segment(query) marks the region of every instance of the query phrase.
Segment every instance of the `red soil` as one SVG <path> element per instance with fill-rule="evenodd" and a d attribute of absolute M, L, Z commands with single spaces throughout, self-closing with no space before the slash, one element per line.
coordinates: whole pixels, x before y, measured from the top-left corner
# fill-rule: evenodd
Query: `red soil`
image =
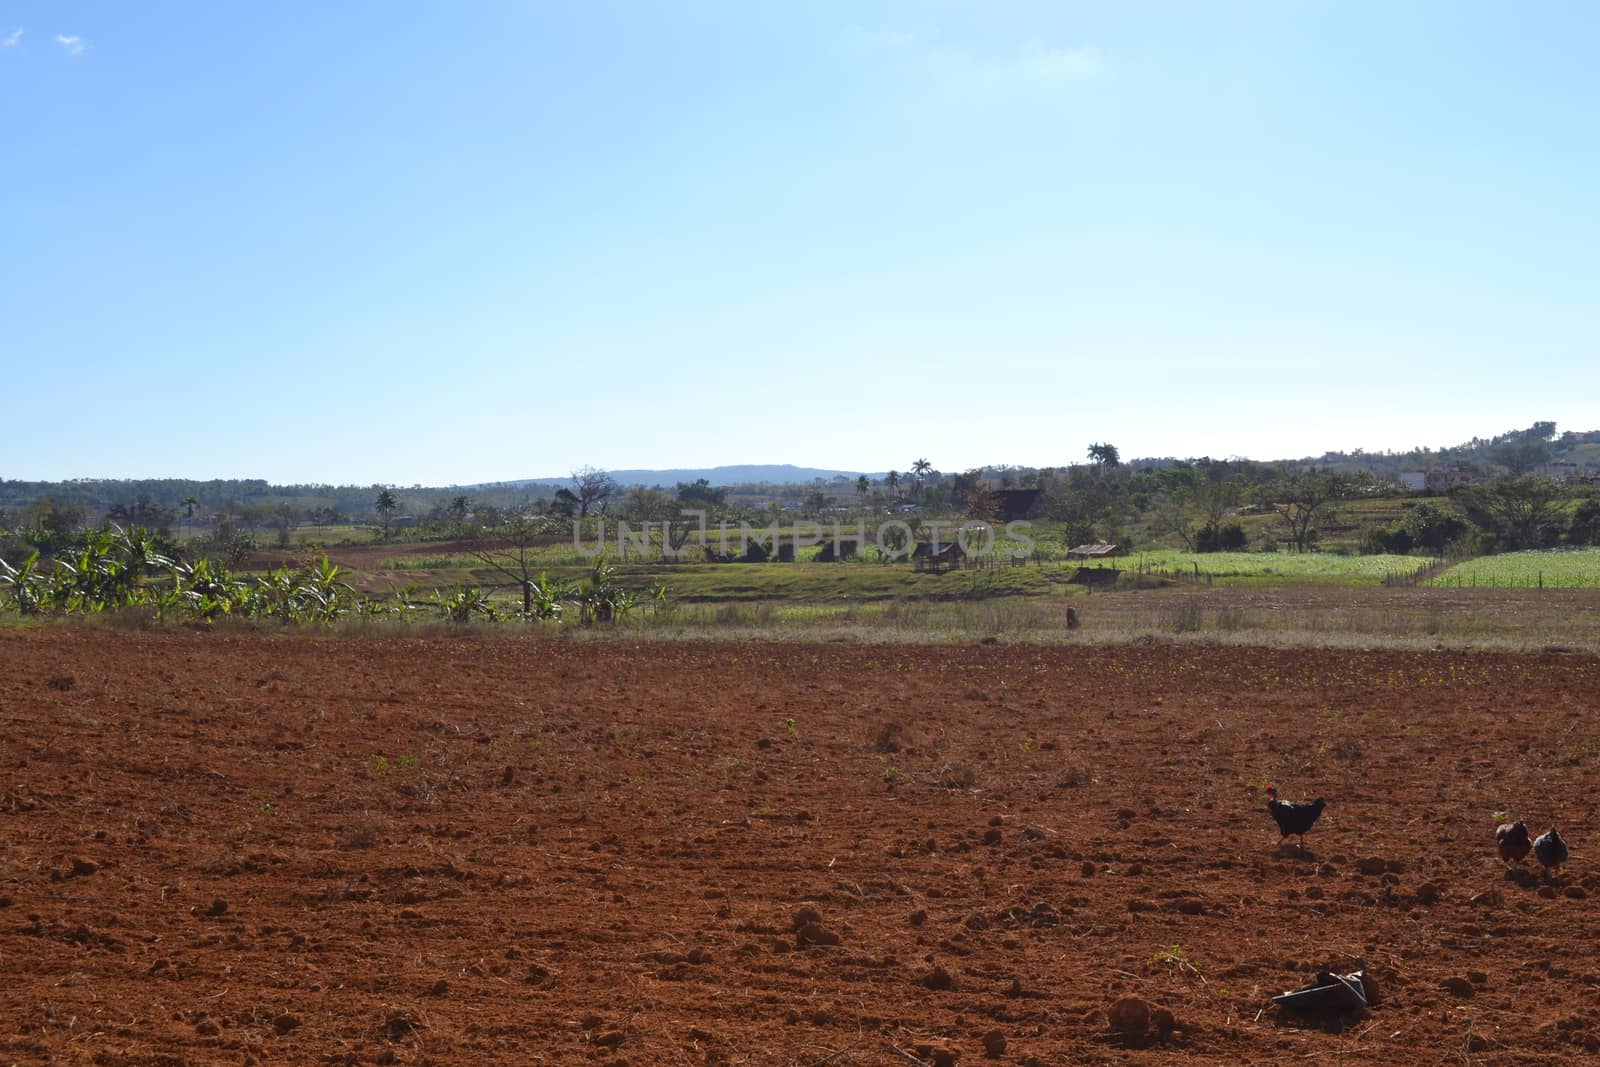
<path fill-rule="evenodd" d="M 408 640 L 124 633 L 48 628 L 0 632 L 0 1054 L 3 1063 L 879 1064 L 960 1060 L 1022 1063 L 1287 1063 L 1342 1052 L 1363 1063 L 1547 1064 L 1600 1050 L 1599 885 L 1590 864 L 1600 757 L 1600 664 L 1593 657 L 1135 647 L 646 644 L 477 638 Z M 1267 999 L 1359 954 L 1369 961 L 1382 1002 L 1341 1030 L 1293 1025 Z M 1506 876 L 1492 839 L 1500 810 L 1563 829 L 1575 858 L 1555 880 Z M 1270 778 L 1292 799 L 1328 798 L 1305 855 L 1279 847 L 1258 788 Z M 1107 1029 L 1112 1002 L 1130 995 L 1174 1014 L 1174 1031 L 1128 1038 Z"/>

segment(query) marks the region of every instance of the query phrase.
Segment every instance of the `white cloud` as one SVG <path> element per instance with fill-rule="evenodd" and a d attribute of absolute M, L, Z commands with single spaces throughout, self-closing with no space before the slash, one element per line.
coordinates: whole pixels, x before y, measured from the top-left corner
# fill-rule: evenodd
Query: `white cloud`
<path fill-rule="evenodd" d="M 0 41 L 0 47 L 4 47 L 8 48 L 15 47 L 19 42 L 24 32 L 23 28 L 19 27 Z"/>
<path fill-rule="evenodd" d="M 861 57 L 871 57 L 877 62 L 925 77 L 952 89 L 985 94 L 1048 91 L 1097 77 L 1106 70 L 1101 55 L 1095 47 L 1048 47 L 1034 41 L 1009 53 L 985 55 L 955 46 L 927 43 L 903 32 L 852 30 L 840 38 L 839 51 Z"/>
<path fill-rule="evenodd" d="M 84 51 L 85 45 L 81 38 L 76 35 L 67 35 L 57 34 L 55 38 L 56 42 L 61 45 L 68 55 L 75 56 L 79 55 Z"/>

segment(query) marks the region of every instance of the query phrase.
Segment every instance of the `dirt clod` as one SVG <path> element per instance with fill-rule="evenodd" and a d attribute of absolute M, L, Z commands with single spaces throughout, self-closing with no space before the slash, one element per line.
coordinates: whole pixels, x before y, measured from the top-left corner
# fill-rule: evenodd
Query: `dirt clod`
<path fill-rule="evenodd" d="M 798 947 L 815 946 L 837 946 L 841 944 L 841 939 L 840 935 L 816 922 L 808 922 L 799 927 L 796 933 L 796 943 Z"/>
<path fill-rule="evenodd" d="M 988 1058 L 997 1059 L 1002 1057 L 1007 1047 L 1007 1040 L 1004 1033 L 998 1029 L 991 1029 L 983 1034 L 981 1039 L 985 1054 Z"/>
<path fill-rule="evenodd" d="M 1114 1001 L 1108 1011 L 1108 1023 L 1113 1029 L 1128 1035 L 1141 1035 L 1149 1028 L 1151 1009 L 1145 1001 L 1135 996 L 1125 996 Z"/>

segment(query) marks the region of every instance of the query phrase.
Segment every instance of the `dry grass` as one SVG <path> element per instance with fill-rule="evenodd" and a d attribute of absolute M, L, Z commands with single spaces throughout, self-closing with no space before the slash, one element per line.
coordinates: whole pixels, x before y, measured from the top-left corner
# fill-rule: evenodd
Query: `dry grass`
<path fill-rule="evenodd" d="M 1600 589 L 1471 589 L 1281 586 L 1271 587 L 1192 587 L 939 601 L 880 601 L 844 604 L 815 604 L 790 601 L 678 604 L 663 612 L 642 611 L 615 628 L 511 622 L 454 625 L 431 620 L 345 619 L 316 632 L 347 637 L 473 640 L 491 636 L 558 636 L 580 640 L 647 637 L 660 640 L 751 639 L 902 644 L 979 641 L 1106 644 L 1156 639 L 1246 646 L 1416 650 L 1433 648 L 1600 653 Z M 225 620 L 205 630 L 235 636 L 284 634 L 282 625 L 248 620 Z M 177 629 L 147 619 L 95 618 L 88 623 L 120 629 Z M 12 620 L 9 626 L 82 624 L 82 620 Z M 1075 609 L 1081 626 L 1068 629 L 1067 608 Z"/>
<path fill-rule="evenodd" d="M 1152 639 L 1279 647 L 1431 649 L 1439 648 L 1600 653 L 1600 590 L 1476 590 L 1280 587 L 1271 589 L 1224 588 L 1117 592 L 1087 596 L 1013 597 L 985 601 L 866 604 L 839 611 L 789 612 L 752 605 L 691 605 L 667 618 L 641 620 L 639 630 L 660 638 L 752 638 L 903 643 L 994 638 L 1045 643 L 1112 643 Z M 1066 606 L 1075 607 L 1082 624 L 1076 631 L 1066 628 Z"/>

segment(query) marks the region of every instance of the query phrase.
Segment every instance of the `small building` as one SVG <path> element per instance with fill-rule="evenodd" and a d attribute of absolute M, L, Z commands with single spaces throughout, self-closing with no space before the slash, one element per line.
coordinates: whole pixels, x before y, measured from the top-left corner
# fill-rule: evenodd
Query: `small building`
<path fill-rule="evenodd" d="M 1074 547 L 1068 550 L 1067 554 L 1069 558 L 1082 559 L 1099 559 L 1117 557 L 1125 554 L 1124 550 L 1118 545 L 1105 542 L 1097 542 Z"/>
<path fill-rule="evenodd" d="M 954 542 L 935 548 L 934 544 L 927 542 L 919 542 L 911 554 L 914 571 L 935 573 L 960 567 L 966 559 L 966 554 L 959 544 Z"/>

